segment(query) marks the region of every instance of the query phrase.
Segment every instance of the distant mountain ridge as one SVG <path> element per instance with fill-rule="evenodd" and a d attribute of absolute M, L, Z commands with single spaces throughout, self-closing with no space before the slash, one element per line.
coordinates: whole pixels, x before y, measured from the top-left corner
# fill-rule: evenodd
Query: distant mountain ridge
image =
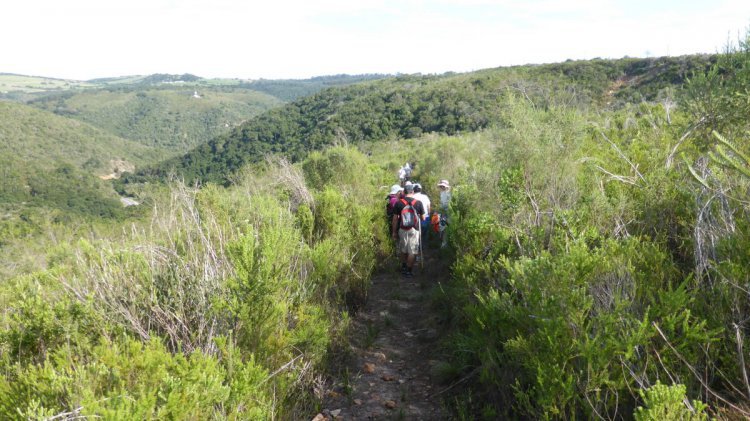
<path fill-rule="evenodd" d="M 311 94 L 328 87 L 358 83 L 363 81 L 389 77 L 379 74 L 318 76 L 306 79 L 265 79 L 219 78 L 205 78 L 192 74 L 167 74 L 135 75 L 97 78 L 88 80 L 78 80 L 49 77 L 24 75 L 0 72 L 0 99 L 4 99 L 23 102 L 51 94 L 90 89 L 110 89 L 115 88 L 138 89 L 162 87 L 170 88 L 176 85 L 196 87 L 216 87 L 247 89 L 265 93 L 278 98 L 283 101 L 289 101 Z"/>
<path fill-rule="evenodd" d="M 386 78 L 390 75 L 376 74 L 350 75 L 340 74 L 342 75 L 324 76 L 315 77 L 308 79 L 264 79 L 254 80 L 246 83 L 246 86 L 251 89 L 270 94 L 285 101 L 292 101 L 305 96 L 311 95 L 323 89 L 335 86 L 341 86 L 350 85 L 362 82 Z"/>
<path fill-rule="evenodd" d="M 181 75 L 167 74 L 154 74 L 140 78 L 139 83 L 148 84 L 175 83 L 173 82 L 196 82 L 201 80 L 202 78 L 198 76 L 186 73 Z M 116 82 L 122 82 L 123 80 L 127 80 L 133 82 L 132 76 L 128 77 L 122 78 L 100 78 L 87 80 L 87 82 L 94 84 L 104 83 L 105 84 Z"/>

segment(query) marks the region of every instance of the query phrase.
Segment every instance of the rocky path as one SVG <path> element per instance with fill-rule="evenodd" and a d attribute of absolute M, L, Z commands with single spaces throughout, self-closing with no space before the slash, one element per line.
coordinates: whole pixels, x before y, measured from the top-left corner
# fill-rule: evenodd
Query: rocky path
<path fill-rule="evenodd" d="M 352 320 L 352 351 L 346 360 L 338 377 L 329 385 L 324 403 L 324 410 L 313 419 L 317 421 L 330 420 L 437 420 L 447 419 L 447 414 L 441 402 L 441 386 L 434 383 L 431 374 L 436 363 L 433 352 L 436 347 L 439 331 L 437 320 L 429 304 L 429 295 L 440 279 L 445 278 L 447 270 L 440 265 L 436 258 L 428 254 L 423 270 L 415 269 L 415 277 L 410 279 L 402 277 L 394 258 L 392 267 L 374 277 L 367 303 Z"/>

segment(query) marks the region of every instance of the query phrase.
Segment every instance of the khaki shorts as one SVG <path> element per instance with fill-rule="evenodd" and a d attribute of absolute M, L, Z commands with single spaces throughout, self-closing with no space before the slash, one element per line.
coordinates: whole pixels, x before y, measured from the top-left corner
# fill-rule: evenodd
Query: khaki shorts
<path fill-rule="evenodd" d="M 415 255 L 419 255 L 419 249 L 420 233 L 418 229 L 414 229 L 404 230 L 399 228 L 399 244 L 398 248 L 400 253 L 404 254 Z"/>

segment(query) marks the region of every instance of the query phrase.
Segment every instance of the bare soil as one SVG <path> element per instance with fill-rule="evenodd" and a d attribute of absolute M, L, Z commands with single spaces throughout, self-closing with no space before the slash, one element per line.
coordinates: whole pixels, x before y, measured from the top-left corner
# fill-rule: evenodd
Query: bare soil
<path fill-rule="evenodd" d="M 414 278 L 406 278 L 400 274 L 400 265 L 394 256 L 392 264 L 373 278 L 367 302 L 353 318 L 351 328 L 351 348 L 338 374 L 328 385 L 325 395 L 323 410 L 317 416 L 317 420 L 437 420 L 448 419 L 448 413 L 441 401 L 443 397 L 441 386 L 435 382 L 431 375 L 437 362 L 435 354 L 440 331 L 436 310 L 430 307 L 429 293 L 447 278 L 447 268 L 438 260 L 438 251 L 426 251 L 423 270 L 419 263 L 414 267 Z"/>

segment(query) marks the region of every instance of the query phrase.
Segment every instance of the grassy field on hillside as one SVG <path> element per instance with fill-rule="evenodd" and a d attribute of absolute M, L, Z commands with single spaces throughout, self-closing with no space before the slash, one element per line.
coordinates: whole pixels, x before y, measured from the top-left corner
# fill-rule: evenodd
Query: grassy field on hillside
<path fill-rule="evenodd" d="M 30 76 L 10 74 L 4 74 L 0 73 L 0 94 L 7 94 L 13 92 L 40 93 L 45 92 L 66 90 L 76 88 L 81 88 L 94 87 L 95 85 L 87 82 L 43 77 Z"/>

